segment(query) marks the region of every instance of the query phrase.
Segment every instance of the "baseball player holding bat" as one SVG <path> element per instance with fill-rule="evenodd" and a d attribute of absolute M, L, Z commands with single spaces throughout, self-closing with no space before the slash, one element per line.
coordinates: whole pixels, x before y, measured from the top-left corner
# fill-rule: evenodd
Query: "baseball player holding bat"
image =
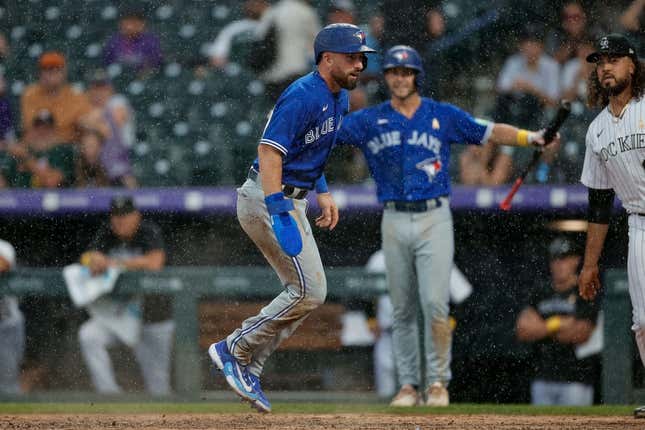
<path fill-rule="evenodd" d="M 323 170 L 334 143 L 342 120 L 349 110 L 348 91 L 356 87 L 360 75 L 367 63 L 366 53 L 376 52 L 366 45 L 364 32 L 352 24 L 332 24 L 321 30 L 315 38 L 314 48 L 317 67 L 315 71 L 295 81 L 280 96 L 271 114 L 258 147 L 258 156 L 249 172 L 247 181 L 238 190 L 237 215 L 242 228 L 254 242 L 278 275 L 286 289 L 256 315 L 245 320 L 240 327 L 223 340 L 210 346 L 209 354 L 216 367 L 223 371 L 227 382 L 235 392 L 260 412 L 270 412 L 271 405 L 260 387 L 260 377 L 266 360 L 284 339 L 288 338 L 311 312 L 325 301 L 326 293 L 326 279 L 316 243 L 306 216 L 307 201 L 303 199 L 310 190 L 315 189 L 322 213 L 316 220 L 316 227 L 333 229 L 338 221 L 338 210 L 327 188 Z"/>
<path fill-rule="evenodd" d="M 426 404 L 432 406 L 446 406 L 449 402 L 447 386 L 451 378 L 450 368 L 452 335 L 448 317 L 449 307 L 449 279 L 454 250 L 453 227 L 449 201 L 450 189 L 448 169 L 451 143 L 483 144 L 488 141 L 512 146 L 542 146 L 544 142 L 541 132 L 523 130 L 507 124 L 496 124 L 476 119 L 456 107 L 420 96 L 418 91 L 424 72 L 420 56 L 412 47 L 400 45 L 392 48 L 386 53 L 383 69 L 391 100 L 346 116 L 336 143 L 354 145 L 362 150 L 377 185 L 377 194 L 384 207 L 381 230 L 388 285 L 393 305 L 393 344 L 400 390 L 391 402 L 392 406 L 412 406 L 420 404 L 423 398 L 418 389 L 426 388 Z M 417 296 L 425 320 L 426 381 L 421 381 L 417 319 Z"/>
<path fill-rule="evenodd" d="M 594 298 L 601 287 L 598 264 L 607 233 L 614 197 L 618 196 L 629 216 L 628 284 L 633 310 L 633 329 L 642 362 L 645 366 L 645 101 L 643 97 L 645 89 L 645 72 L 634 48 L 626 38 L 619 34 L 609 34 L 597 40 L 596 51 L 587 57 L 587 61 L 595 64 L 595 71 L 591 74 L 588 85 L 588 101 L 590 106 L 604 108 L 590 124 L 586 137 L 586 150 L 581 180 L 588 188 L 589 201 L 587 241 L 583 265 L 578 281 L 581 297 L 588 299 Z M 645 418 L 645 406 L 634 411 L 636 416 Z"/>

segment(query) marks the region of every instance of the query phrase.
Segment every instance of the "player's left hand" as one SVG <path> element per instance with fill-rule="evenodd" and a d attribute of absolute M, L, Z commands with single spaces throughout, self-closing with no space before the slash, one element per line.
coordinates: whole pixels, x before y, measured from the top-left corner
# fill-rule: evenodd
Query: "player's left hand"
<path fill-rule="evenodd" d="M 559 147 L 560 143 L 560 132 L 556 133 L 555 137 L 549 142 L 545 142 L 544 135 L 545 129 L 530 132 L 528 138 L 529 144 L 535 147 L 540 148 L 544 148 Z"/>
<path fill-rule="evenodd" d="M 316 218 L 315 222 L 317 227 L 322 228 L 328 228 L 329 230 L 333 230 L 337 224 L 339 219 L 339 212 L 330 192 L 325 193 L 317 194 L 317 201 L 322 212 L 320 216 Z"/>

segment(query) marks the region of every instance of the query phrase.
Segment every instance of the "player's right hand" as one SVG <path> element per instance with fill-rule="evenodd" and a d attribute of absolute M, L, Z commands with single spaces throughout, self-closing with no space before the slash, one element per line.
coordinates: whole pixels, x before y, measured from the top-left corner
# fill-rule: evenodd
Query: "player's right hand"
<path fill-rule="evenodd" d="M 529 132 L 528 140 L 529 144 L 535 147 L 540 148 L 550 148 L 554 146 L 559 146 L 560 142 L 560 133 L 558 132 L 551 141 L 547 143 L 544 139 L 544 135 L 545 129 L 541 129 L 543 130 Z"/>
<path fill-rule="evenodd" d="M 599 270 L 597 265 L 593 266 L 583 266 L 583 267 L 578 278 L 578 282 L 579 292 L 582 298 L 588 301 L 593 300 L 602 287 L 599 276 Z"/>

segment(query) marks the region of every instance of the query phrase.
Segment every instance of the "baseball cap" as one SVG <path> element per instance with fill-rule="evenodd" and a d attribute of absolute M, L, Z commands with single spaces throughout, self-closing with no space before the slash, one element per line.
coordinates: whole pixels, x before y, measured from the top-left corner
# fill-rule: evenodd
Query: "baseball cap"
<path fill-rule="evenodd" d="M 110 203 L 110 215 L 114 216 L 125 215 L 137 211 L 137 209 L 132 198 L 133 197 L 123 195 L 113 197 Z"/>
<path fill-rule="evenodd" d="M 581 255 L 580 247 L 570 239 L 566 237 L 556 237 L 550 244 L 548 249 L 549 259 L 556 259 L 574 255 Z"/>
<path fill-rule="evenodd" d="M 59 52 L 54 51 L 50 51 L 44 53 L 40 56 L 38 64 L 40 69 L 50 69 L 61 68 L 65 67 L 66 61 L 64 55 Z"/>
<path fill-rule="evenodd" d="M 42 109 L 37 112 L 32 121 L 32 125 L 36 126 L 39 125 L 45 125 L 54 126 L 55 122 L 53 115 L 48 109 Z"/>
<path fill-rule="evenodd" d="M 601 55 L 622 56 L 629 56 L 636 61 L 638 60 L 635 48 L 633 46 L 626 37 L 618 33 L 614 33 L 600 37 L 596 42 L 595 46 L 595 51 L 586 57 L 586 61 L 590 63 L 595 63 L 599 60 Z"/>
<path fill-rule="evenodd" d="M 336 23 L 325 26 L 316 36 L 314 42 L 314 53 L 317 65 L 323 52 L 350 53 L 375 53 L 375 50 L 366 45 L 366 36 L 363 30 L 353 24 L 343 23 Z"/>

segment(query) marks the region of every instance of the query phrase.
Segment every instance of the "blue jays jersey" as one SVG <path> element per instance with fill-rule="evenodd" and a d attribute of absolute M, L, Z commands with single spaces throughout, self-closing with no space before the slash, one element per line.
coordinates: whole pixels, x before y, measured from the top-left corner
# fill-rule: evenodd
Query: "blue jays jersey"
<path fill-rule="evenodd" d="M 365 156 L 372 175 L 377 185 L 377 193 L 379 201 L 410 201 L 430 199 L 450 195 L 450 181 L 448 169 L 450 154 L 450 144 L 455 143 L 481 144 L 486 142 L 492 131 L 492 123 L 476 120 L 469 114 L 449 104 L 437 102 L 428 98 L 422 98 L 421 104 L 413 117 L 409 119 L 394 109 L 389 101 L 352 113 L 345 118 L 337 140 L 337 145 L 348 144 L 360 148 Z"/>
<path fill-rule="evenodd" d="M 282 183 L 302 188 L 313 189 L 315 181 L 322 175 L 329 154 L 335 143 L 336 135 L 341 123 L 349 108 L 348 92 L 344 89 L 337 93 L 332 93 L 319 73 L 315 71 L 300 78 L 290 85 L 279 98 L 270 116 L 262 137 L 259 143 L 275 147 L 283 156 Z M 258 158 L 256 159 L 252 167 L 259 172 Z"/>

